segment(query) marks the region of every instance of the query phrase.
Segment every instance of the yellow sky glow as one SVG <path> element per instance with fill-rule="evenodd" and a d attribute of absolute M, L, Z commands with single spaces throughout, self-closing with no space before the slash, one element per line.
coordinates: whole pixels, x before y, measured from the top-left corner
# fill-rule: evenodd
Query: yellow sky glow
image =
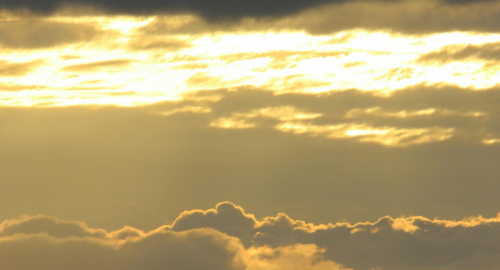
<path fill-rule="evenodd" d="M 90 41 L 59 45 L 55 47 L 34 49 L 5 49 L 0 52 L 3 66 L 0 70 L 0 100 L 2 106 L 45 106 L 100 105 L 112 104 L 122 106 L 132 106 L 182 98 L 183 93 L 197 90 L 227 88 L 248 85 L 281 93 L 291 92 L 306 93 L 318 93 L 351 89 L 386 92 L 420 84 L 446 84 L 475 89 L 484 89 L 500 84 L 497 65 L 484 68 L 490 62 L 483 59 L 466 59 L 444 63 L 418 61 L 419 57 L 451 45 L 479 45 L 500 41 L 500 35 L 455 32 L 421 36 L 402 35 L 362 30 L 350 30 L 327 35 L 311 35 L 304 32 L 265 32 L 259 31 L 217 32 L 188 35 L 172 32 L 147 34 L 143 30 L 157 21 L 158 17 L 109 17 L 89 16 L 85 17 L 51 17 L 46 22 L 93 26 L 104 33 Z M 173 16 L 162 19 L 172 30 L 198 19 L 192 16 Z M 8 73 L 17 66 L 25 66 L 26 72 Z"/>

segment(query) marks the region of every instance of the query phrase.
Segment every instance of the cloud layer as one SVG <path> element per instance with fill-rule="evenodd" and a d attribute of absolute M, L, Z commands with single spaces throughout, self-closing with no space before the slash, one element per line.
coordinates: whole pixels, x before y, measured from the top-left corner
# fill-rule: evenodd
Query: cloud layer
<path fill-rule="evenodd" d="M 97 269 L 157 269 L 161 268 L 188 269 L 250 270 L 291 269 L 331 270 L 352 269 L 366 270 L 375 269 L 494 269 L 500 265 L 500 247 L 498 239 L 500 227 L 500 218 L 487 219 L 480 217 L 465 219 L 461 221 L 433 220 L 418 216 L 396 218 L 384 217 L 373 223 L 368 222 L 352 224 L 344 223 L 317 225 L 293 219 L 282 213 L 259 220 L 247 213 L 240 207 L 228 202 L 218 203 L 215 209 L 186 211 L 179 216 L 172 225 L 165 225 L 148 232 L 129 227 L 114 231 L 90 228 L 82 222 L 66 221 L 44 216 L 25 216 L 19 219 L 6 220 L 0 224 L 0 257 L 3 267 L 10 269 Z"/>
<path fill-rule="evenodd" d="M 185 209 L 210 206 L 222 199 L 234 201 L 257 213 L 269 216 L 278 210 L 315 223 L 345 220 L 353 222 L 371 220 L 386 215 L 420 215 L 453 219 L 479 214 L 490 216 L 498 211 L 498 161 L 500 136 L 498 102 L 500 93 L 497 88 L 481 91 L 451 87 L 430 87 L 420 86 L 382 95 L 371 92 L 353 90 L 316 94 L 292 93 L 277 95 L 273 92 L 249 87 L 226 90 L 210 90 L 187 94 L 180 100 L 128 108 L 107 106 L 85 107 L 0 108 L 0 148 L 4 154 L 0 159 L 0 184 L 3 188 L 0 203 L 17 206 L 0 209 L 0 219 L 25 214 L 44 214 L 69 219 L 84 220 L 97 227 L 111 229 L 127 224 L 147 229 L 172 222 L 176 215 Z"/>

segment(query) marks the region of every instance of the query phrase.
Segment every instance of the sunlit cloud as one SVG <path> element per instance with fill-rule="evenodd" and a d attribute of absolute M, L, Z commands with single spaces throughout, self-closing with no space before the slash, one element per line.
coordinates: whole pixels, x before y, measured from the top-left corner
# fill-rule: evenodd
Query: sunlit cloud
<path fill-rule="evenodd" d="M 217 119 L 210 124 L 210 126 L 220 128 L 233 128 L 237 129 L 246 128 L 253 128 L 257 126 L 256 124 L 250 122 L 252 118 L 262 117 L 267 118 L 271 118 L 276 119 L 280 121 L 299 120 L 305 120 L 317 118 L 322 115 L 319 113 L 309 113 L 301 111 L 293 107 L 289 106 L 284 106 L 280 107 L 271 107 L 254 110 L 250 112 L 246 113 L 234 113 L 229 117 L 225 117 Z"/>
<path fill-rule="evenodd" d="M 220 118 L 210 123 L 211 127 L 227 129 L 245 129 L 252 128 L 256 127 L 256 125 L 251 123 L 247 123 L 244 119 L 226 118 Z"/>
<path fill-rule="evenodd" d="M 276 0 L 270 1 L 236 0 L 134 0 L 1 0 L 0 9 L 0 205 L 9 205 L 0 211 L 0 270 L 156 270 L 160 269 L 259 270 L 493 270 L 500 266 L 500 213 L 497 217 L 500 131 L 500 0 Z M 253 210 L 255 215 L 226 200 L 238 201 Z"/>
<path fill-rule="evenodd" d="M 452 85 L 477 90 L 490 88 L 500 83 L 498 74 L 500 67 L 491 66 L 500 37 L 496 34 L 468 32 L 449 32 L 420 35 L 397 33 L 379 29 L 344 29 L 319 35 L 299 29 L 284 28 L 276 24 L 275 28 L 262 27 L 260 20 L 244 20 L 228 28 L 218 23 L 209 23 L 194 15 L 180 15 L 112 16 L 100 15 L 70 16 L 60 13 L 33 21 L 17 15 L 8 16 L 0 33 L 5 35 L 4 42 L 8 49 L 0 54 L 0 58 L 10 65 L 25 63 L 37 63 L 37 68 L 24 69 L 12 75 L 16 66 L 4 66 L 4 76 L 0 77 L 0 101 L 3 106 L 54 106 L 97 104 L 131 106 L 183 98 L 186 93 L 200 90 L 252 86 L 280 93 L 323 93 L 353 89 L 386 93 L 416 85 Z M 38 85 L 37 91 L 13 94 L 9 85 Z M 40 39 L 26 32 L 30 24 L 36 24 L 45 43 L 37 43 Z M 127 99 L 109 93 L 134 93 L 135 99 Z"/>
<path fill-rule="evenodd" d="M 42 270 L 54 267 L 72 267 L 77 261 L 77 269 L 133 269 L 137 266 L 148 270 L 160 267 L 200 269 L 253 270 L 305 269 L 320 270 L 389 269 L 409 267 L 414 268 L 438 267 L 446 270 L 466 267 L 472 265 L 494 266 L 498 264 L 496 253 L 498 246 L 499 217 L 487 218 L 480 216 L 467 218 L 457 221 L 438 219 L 430 219 L 420 216 L 394 218 L 386 216 L 373 222 L 315 224 L 293 219 L 283 213 L 257 220 L 254 215 L 245 213 L 243 209 L 229 202 L 221 202 L 214 209 L 185 211 L 171 224 L 166 224 L 147 232 L 130 226 L 112 231 L 91 227 L 83 222 L 66 220 L 45 216 L 26 216 L 16 219 L 4 220 L 0 225 L 0 257 L 3 263 L 16 269 L 31 269 L 35 266 Z M 445 259 L 441 258 L 442 253 L 449 254 Z M 435 252 L 417 252 L 423 249 Z M 493 239 L 483 236 L 489 233 Z M 484 254 L 477 259 L 476 253 Z M 71 255 L 71 263 L 66 259 Z"/>
<path fill-rule="evenodd" d="M 361 142 L 372 142 L 388 146 L 406 146 L 416 144 L 429 143 L 443 141 L 449 139 L 453 136 L 454 128 L 442 128 L 438 127 L 430 128 L 422 128 L 408 129 L 388 127 L 376 128 L 365 125 L 351 124 L 327 125 L 317 125 L 295 122 L 286 122 L 276 126 L 276 129 L 285 132 L 291 132 L 297 134 L 307 134 L 311 136 L 320 136 L 333 139 L 339 139 L 354 138 Z"/>
<path fill-rule="evenodd" d="M 483 112 L 462 112 L 445 109 L 439 109 L 431 108 L 422 110 L 412 111 L 405 111 L 407 110 L 399 111 L 385 111 L 379 107 L 374 107 L 366 109 L 355 109 L 348 111 L 345 115 L 346 118 L 357 118 L 365 116 L 372 116 L 388 118 L 411 118 L 415 117 L 436 116 L 454 116 L 475 117 L 479 117 L 487 115 Z"/>
<path fill-rule="evenodd" d="M 183 113 L 205 114 L 211 112 L 211 110 L 209 107 L 195 106 L 184 106 L 186 107 L 177 108 L 169 111 L 165 111 L 158 114 L 165 116 L 169 116 L 174 114 Z"/>

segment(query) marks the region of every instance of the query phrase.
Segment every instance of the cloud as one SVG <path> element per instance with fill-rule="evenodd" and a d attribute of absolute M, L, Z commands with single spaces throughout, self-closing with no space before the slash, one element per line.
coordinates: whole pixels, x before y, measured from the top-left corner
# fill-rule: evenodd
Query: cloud
<path fill-rule="evenodd" d="M 143 36 L 139 35 L 134 39 L 131 40 L 129 45 L 132 50 L 160 50 L 163 52 L 173 52 L 188 48 L 192 46 L 189 42 L 178 40 L 174 40 L 167 38 L 153 38 L 149 37 L 147 38 Z"/>
<path fill-rule="evenodd" d="M 69 237 L 65 238 L 59 238 L 41 235 L 26 235 L 0 239 L 0 245 L 2 267 L 21 270 L 36 269 L 66 269 L 77 270 L 90 269 L 101 270 L 152 269 L 166 268 L 173 269 L 216 269 L 227 270 L 232 269 L 236 270 L 243 269 L 235 258 L 242 248 L 236 239 L 228 237 L 213 230 L 205 229 L 179 233 L 164 231 L 154 232 L 140 238 L 121 242 L 89 238 L 81 239 Z"/>
<path fill-rule="evenodd" d="M 346 30 L 359 29 L 393 32 L 416 35 L 457 31 L 498 32 L 498 14 L 500 14 L 500 1 L 445 1 L 433 0 L 411 1 L 407 0 L 397 1 L 312 1 L 302 4 L 305 8 L 297 9 L 293 12 L 285 8 L 293 6 L 294 2 L 281 5 L 283 12 L 272 13 L 275 5 L 269 3 L 261 15 L 249 8 L 246 13 L 239 13 L 223 14 L 225 9 L 221 9 L 215 21 L 211 14 L 193 11 L 190 15 L 158 18 L 145 28 L 158 33 L 203 33 L 219 31 L 227 32 L 236 31 L 269 31 L 304 30 L 311 34 L 324 35 Z M 226 24 L 223 19 L 232 18 L 243 18 L 252 17 Z M 241 8 L 245 7 L 245 1 L 233 2 Z M 253 8 L 258 9 L 260 3 L 253 2 Z"/>
<path fill-rule="evenodd" d="M 140 3 L 132 1 L 125 3 L 114 0 L 60 0 L 26 1 L 16 1 L 8 0 L 1 3 L 0 8 L 15 9 L 27 9 L 37 13 L 51 13 L 66 5 L 85 5 L 95 7 L 111 13 L 144 14 L 173 13 L 186 13 L 197 14 L 210 21 L 236 20 L 247 17 L 259 18 L 282 17 L 292 15 L 316 7 L 331 4 L 332 20 L 340 23 L 339 27 L 357 24 L 353 27 L 363 27 L 371 25 L 375 27 L 385 26 L 389 24 L 397 28 L 416 29 L 436 29 L 468 27 L 479 28 L 495 27 L 490 23 L 495 20 L 494 15 L 497 10 L 481 8 L 494 6 L 495 1 L 465 1 L 459 0 L 437 1 L 422 1 L 354 1 L 336 0 L 286 1 L 282 0 L 264 1 L 237 0 L 239 1 L 224 0 L 216 2 L 210 1 L 192 0 L 184 1 L 180 0 L 158 1 L 149 0 Z M 396 23 L 397 19 L 401 20 L 400 27 Z M 419 26 L 411 26 L 415 22 L 419 22 Z M 429 19 L 424 24 L 422 19 Z M 403 13 L 398 15 L 396 9 Z M 460 17 L 465 11 L 466 15 Z"/>
<path fill-rule="evenodd" d="M 16 269 L 108 269 L 156 269 L 160 268 L 181 269 L 275 270 L 282 269 L 340 270 L 401 269 L 494 269 L 500 265 L 500 246 L 498 237 L 500 228 L 500 217 L 490 218 L 476 217 L 455 221 L 427 218 L 419 216 L 394 218 L 384 217 L 374 222 L 323 224 L 314 224 L 292 219 L 283 213 L 259 220 L 239 207 L 229 202 L 218 203 L 215 209 L 184 211 L 172 225 L 165 225 L 147 233 L 129 226 L 112 232 L 90 228 L 83 222 L 65 221 L 49 217 L 37 216 L 3 221 L 0 230 L 0 257 L 4 267 Z M 31 230 L 16 230 L 17 234 L 4 233 L 13 224 L 21 224 Z"/>
<path fill-rule="evenodd" d="M 115 59 L 113 60 L 109 60 L 94 62 L 87 63 L 83 64 L 79 64 L 67 66 L 61 68 L 61 71 L 70 72 L 88 72 L 104 70 L 120 68 L 121 67 L 127 66 L 132 63 L 132 60 L 126 59 Z"/>
<path fill-rule="evenodd" d="M 0 208 L 0 219 L 27 214 L 43 214 L 73 220 L 85 220 L 90 225 L 111 230 L 127 225 L 146 230 L 173 223 L 178 214 L 186 209 L 212 206 L 222 199 L 236 202 L 252 213 L 270 216 L 281 210 L 296 218 L 316 223 L 324 223 L 345 220 L 352 222 L 375 220 L 381 216 L 418 215 L 455 219 L 478 214 L 490 216 L 497 212 L 500 169 L 498 165 L 499 144 L 482 144 L 500 138 L 498 99 L 500 92 L 495 88 L 483 92 L 451 87 L 427 87 L 421 86 L 381 96 L 371 92 L 353 90 L 323 94 L 305 94 L 293 93 L 276 95 L 272 92 L 251 88 L 195 92 L 180 100 L 129 108 L 106 106 L 83 106 L 52 108 L 0 108 L 0 147 L 4 154 L 0 158 L 1 204 L 17 205 L 17 208 Z M 370 134 L 366 131 L 384 131 L 388 129 L 401 130 L 408 134 L 423 129 L 430 130 L 429 136 L 453 128 L 450 139 L 429 143 L 416 143 L 400 147 L 388 147 L 377 142 L 361 142 L 365 138 L 382 138 L 384 135 Z M 279 131 L 275 127 L 288 122 L 293 122 L 308 127 L 365 125 L 354 130 L 350 138 L 330 138 L 326 136 Z M 244 120 L 256 126 L 246 129 L 222 129 L 209 126 L 214 120 L 234 115 L 253 116 Z"/>
<path fill-rule="evenodd" d="M 46 88 L 46 86 L 42 85 L 28 85 L 10 84 L 0 84 L 0 91 L 13 91 L 32 90 L 38 90 Z"/>
<path fill-rule="evenodd" d="M 326 34 L 349 29 L 384 30 L 409 34 L 418 34 L 460 31 L 491 32 L 498 32 L 498 15 L 500 11 L 500 1 L 444 1 L 424 0 L 422 1 L 351 1 L 341 4 L 334 4 L 308 10 L 281 20 L 276 20 L 274 24 L 276 28 L 293 29 L 302 29 L 314 34 Z"/>
<path fill-rule="evenodd" d="M 228 91 L 213 91 L 221 96 L 217 101 L 207 104 L 211 113 L 206 115 L 209 119 L 211 127 L 230 129 L 267 128 L 295 134 L 303 134 L 341 140 L 350 139 L 362 142 L 370 142 L 390 146 L 407 146 L 424 143 L 441 142 L 451 139 L 474 140 L 478 143 L 497 134 L 497 128 L 493 128 L 493 124 L 498 118 L 498 111 L 493 101 L 499 93 L 496 88 L 485 91 L 474 91 L 452 87 L 433 87 L 417 86 L 394 92 L 384 97 L 371 92 L 351 91 L 330 92 L 329 94 L 289 94 L 275 95 L 271 92 L 254 89 L 244 89 Z M 477 130 L 477 125 L 482 125 L 481 129 Z M 195 95 L 202 95 L 202 91 Z"/>
<path fill-rule="evenodd" d="M 43 0 L 35 2 L 28 2 L 4 1 L 0 6 L 1 8 L 18 9 L 26 8 L 32 11 L 40 13 L 50 13 L 55 11 L 64 5 L 73 4 L 83 4 L 97 7 L 113 13 L 130 13 L 135 14 L 171 12 L 185 12 L 198 14 L 210 20 L 215 20 L 238 19 L 244 17 L 255 17 L 278 16 L 286 15 L 314 6 L 326 3 L 345 2 L 342 0 L 328 0 L 296 1 L 273 0 L 272 2 L 260 0 L 256 1 L 244 0 L 233 1 L 229 0 L 224 0 L 217 2 L 194 0 L 182 1 L 182 0 L 156 1 L 150 0 L 140 3 L 134 1 L 130 1 L 126 3 L 114 0 Z"/>
<path fill-rule="evenodd" d="M 275 249 L 267 247 L 244 248 L 238 238 L 232 237 L 210 227 L 173 231 L 164 226 L 146 233 L 131 227 L 127 227 L 109 233 L 101 229 L 93 229 L 81 222 L 65 221 L 50 217 L 39 216 L 31 217 L 26 216 L 20 219 L 7 220 L 0 224 L 0 257 L 3 267 L 21 270 L 35 269 L 108 270 L 145 269 L 144 270 L 165 268 L 172 269 L 261 270 L 287 269 L 340 270 L 345 268 L 331 261 L 325 260 L 323 256 L 324 250 L 318 248 L 314 245 L 297 245 Z M 217 218 L 239 218 L 238 213 L 227 213 L 234 204 L 220 204 L 218 211 L 222 214 L 210 219 L 220 222 Z M 178 220 L 182 222 L 201 211 L 192 211 L 182 215 Z M 234 228 L 245 229 L 245 223 L 234 223 Z M 20 225 L 25 228 L 14 228 L 15 234 L 11 234 L 12 228 Z"/>
<path fill-rule="evenodd" d="M 446 46 L 442 48 L 438 51 L 428 53 L 419 57 L 417 60 L 418 62 L 429 63 L 435 62 L 436 63 L 448 63 L 454 61 L 476 61 L 480 60 L 493 61 L 497 61 L 500 57 L 500 43 L 486 43 L 488 44 L 474 45 L 470 45 L 462 46 L 456 45 Z"/>
<path fill-rule="evenodd" d="M 20 17 L 13 20 L 5 20 L 0 23 L 0 46 L 5 48 L 20 49 L 36 49 L 47 48 L 79 42 L 90 41 L 99 36 L 102 32 L 92 25 L 83 23 L 70 23 L 50 21 L 41 19 L 32 19 L 25 17 Z"/>
<path fill-rule="evenodd" d="M 149 35 L 146 40 L 139 39 L 130 41 L 130 48 L 143 50 L 162 49 L 174 51 L 186 48 L 189 44 L 157 38 L 152 38 L 151 34 L 193 34 L 218 32 L 285 31 L 305 31 L 311 34 L 330 34 L 340 31 L 358 29 L 397 32 L 407 34 L 422 34 L 461 31 L 484 32 L 497 32 L 499 23 L 500 1 L 444 1 L 434 0 L 412 1 L 355 1 L 333 0 L 293 1 L 275 0 L 271 2 L 243 0 L 233 1 L 227 0 L 214 4 L 209 1 L 192 0 L 148 1 L 140 4 L 133 1 L 126 4 L 112 0 L 83 0 L 79 1 L 45 0 L 36 2 L 16 1 L 3 1 L 0 6 L 12 10 L 27 8 L 33 11 L 52 14 L 47 17 L 23 16 L 13 13 L 14 19 L 9 18 L 0 24 L 0 45 L 7 48 L 45 48 L 85 41 L 95 40 L 106 31 L 97 29 L 99 24 L 85 22 L 81 23 L 59 21 L 51 19 L 69 15 L 65 13 L 52 13 L 68 4 L 88 5 L 104 9 L 112 13 L 121 13 L 135 15 L 153 14 L 153 20 L 139 31 Z M 75 8 L 78 14 L 84 12 L 82 8 Z M 86 15 L 96 16 L 95 12 Z"/>
<path fill-rule="evenodd" d="M 72 237 L 88 237 L 103 238 L 107 235 L 104 230 L 96 230 L 89 228 L 83 222 L 69 221 L 63 221 L 52 217 L 42 216 L 32 216 L 30 217 L 26 216 L 19 219 L 13 220 L 8 220 L 0 223 L 0 237 L 12 236 L 16 234 L 27 234 L 25 235 L 34 234 L 45 233 L 51 236 L 59 238 Z"/>
<path fill-rule="evenodd" d="M 497 239 L 491 237 L 498 234 L 500 227 L 500 217 L 488 219 L 481 216 L 457 221 L 430 219 L 419 216 L 398 218 L 384 217 L 373 223 L 368 222 L 352 224 L 342 223 L 323 225 L 316 225 L 298 220 L 293 220 L 285 214 L 280 214 L 275 217 L 268 217 L 259 222 L 251 215 L 245 214 L 242 208 L 227 202 L 218 205 L 215 210 L 186 212 L 175 221 L 183 223 L 183 219 L 189 220 L 190 228 L 196 228 L 196 224 L 201 228 L 217 228 L 223 231 L 228 225 L 245 224 L 239 228 L 247 232 L 243 236 L 254 235 L 250 240 L 253 247 L 272 247 L 278 250 L 282 247 L 288 247 L 299 244 L 304 248 L 309 244 L 322 248 L 327 259 L 338 262 L 354 269 L 406 269 L 468 269 L 474 266 L 478 269 L 493 269 L 500 264 L 500 246 Z M 229 221 L 239 219 L 248 221 L 244 223 L 233 223 Z M 220 216 L 217 209 L 227 209 Z"/>
<path fill-rule="evenodd" d="M 186 211 L 181 214 L 174 222 L 171 227 L 172 230 L 179 231 L 183 231 L 196 228 L 201 228 L 205 227 L 212 228 L 225 233 L 231 236 L 237 237 L 241 240 L 249 240 L 252 236 L 252 232 L 257 222 L 254 216 L 250 214 L 246 214 L 242 208 L 231 203 L 228 202 L 218 203 L 215 209 L 211 209 L 207 211 L 198 210 Z"/>
<path fill-rule="evenodd" d="M 27 74 L 39 66 L 43 63 L 43 60 L 35 60 L 27 62 L 11 62 L 4 60 L 0 60 L 0 77 L 9 77 L 22 76 Z M 13 89 L 16 89 L 15 85 Z"/>

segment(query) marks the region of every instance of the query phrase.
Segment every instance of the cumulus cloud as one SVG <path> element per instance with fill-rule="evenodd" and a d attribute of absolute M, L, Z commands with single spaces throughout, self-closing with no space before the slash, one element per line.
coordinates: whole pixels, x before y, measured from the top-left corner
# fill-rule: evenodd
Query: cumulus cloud
<path fill-rule="evenodd" d="M 38 234 L 43 233 L 57 238 L 74 237 L 89 237 L 102 238 L 106 236 L 105 230 L 95 230 L 88 227 L 82 222 L 60 220 L 52 217 L 44 216 L 26 216 L 15 220 L 7 220 L 0 223 L 0 237 L 12 236 L 16 234 Z"/>
<path fill-rule="evenodd" d="M 128 240 L 118 241 L 111 239 L 105 239 L 65 237 L 63 238 L 44 235 L 19 235 L 1 239 L 0 244 L 2 267 L 9 269 L 48 269 L 90 269 L 102 270 L 137 269 L 157 269 L 161 268 L 178 269 L 243 269 L 236 257 L 241 249 L 237 239 L 228 237 L 216 231 L 208 229 L 202 229 L 179 233 L 160 231 L 151 233 L 142 237 Z"/>
<path fill-rule="evenodd" d="M 196 228 L 195 223 L 200 228 L 211 227 L 219 222 L 225 226 L 215 225 L 222 230 L 230 224 L 229 220 L 242 219 L 247 220 L 247 224 L 239 228 L 248 232 L 244 236 L 252 235 L 248 240 L 253 247 L 272 247 L 276 248 L 310 244 L 324 249 L 324 256 L 328 259 L 354 269 L 422 269 L 469 269 L 474 266 L 478 269 L 493 269 L 500 264 L 500 246 L 497 239 L 492 237 L 497 234 L 500 229 L 500 218 L 484 218 L 480 216 L 457 221 L 430 219 L 421 216 L 394 218 L 384 217 L 372 223 L 368 222 L 352 224 L 344 223 L 321 225 L 316 225 L 293 219 L 282 213 L 274 217 L 268 217 L 260 221 L 245 213 L 242 208 L 226 202 L 217 205 L 216 209 L 205 211 L 186 212 L 177 219 L 176 223 L 187 219 L 191 224 L 190 228 Z M 219 215 L 219 209 L 224 209 Z M 235 216 L 228 217 L 229 213 Z"/>
<path fill-rule="evenodd" d="M 44 216 L 26 216 L 19 219 L 7 220 L 0 224 L 0 258 L 5 269 L 29 270 L 36 269 L 106 270 L 141 269 L 149 270 L 164 268 L 170 269 L 265 270 L 283 269 L 340 270 L 345 268 L 338 264 L 323 258 L 324 250 L 312 245 L 295 245 L 274 249 L 266 246 L 245 248 L 237 237 L 232 237 L 209 226 L 199 227 L 200 223 L 192 224 L 194 228 L 177 229 L 177 231 L 170 230 L 170 226 L 164 226 L 147 233 L 131 227 L 127 227 L 109 233 L 101 229 L 92 229 L 82 222 L 66 221 Z M 197 213 L 208 214 L 209 219 L 219 223 L 232 221 L 219 219 L 230 218 L 241 219 L 242 209 L 228 203 L 218 205 L 218 210 L 186 212 L 180 216 L 178 222 L 183 222 L 187 219 L 198 221 Z M 247 230 L 244 223 L 229 223 L 235 228 Z M 216 216 L 209 217 L 211 212 L 217 212 Z M 180 227 L 178 224 L 171 227 Z"/>
<path fill-rule="evenodd" d="M 458 221 L 431 219 L 419 216 L 394 218 L 384 217 L 375 222 L 323 224 L 317 225 L 290 218 L 284 213 L 258 220 L 253 215 L 245 213 L 242 208 L 229 202 L 218 203 L 215 209 L 186 211 L 180 215 L 172 225 L 165 225 L 146 233 L 130 226 L 110 233 L 102 229 L 93 229 L 81 222 L 66 221 L 44 216 L 25 217 L 4 221 L 0 226 L 0 257 L 3 267 L 10 269 L 121 269 L 211 269 L 252 270 L 297 269 L 326 270 L 357 269 L 361 270 L 380 269 L 493 269 L 500 265 L 500 247 L 499 242 L 500 218 L 469 218 Z"/>

